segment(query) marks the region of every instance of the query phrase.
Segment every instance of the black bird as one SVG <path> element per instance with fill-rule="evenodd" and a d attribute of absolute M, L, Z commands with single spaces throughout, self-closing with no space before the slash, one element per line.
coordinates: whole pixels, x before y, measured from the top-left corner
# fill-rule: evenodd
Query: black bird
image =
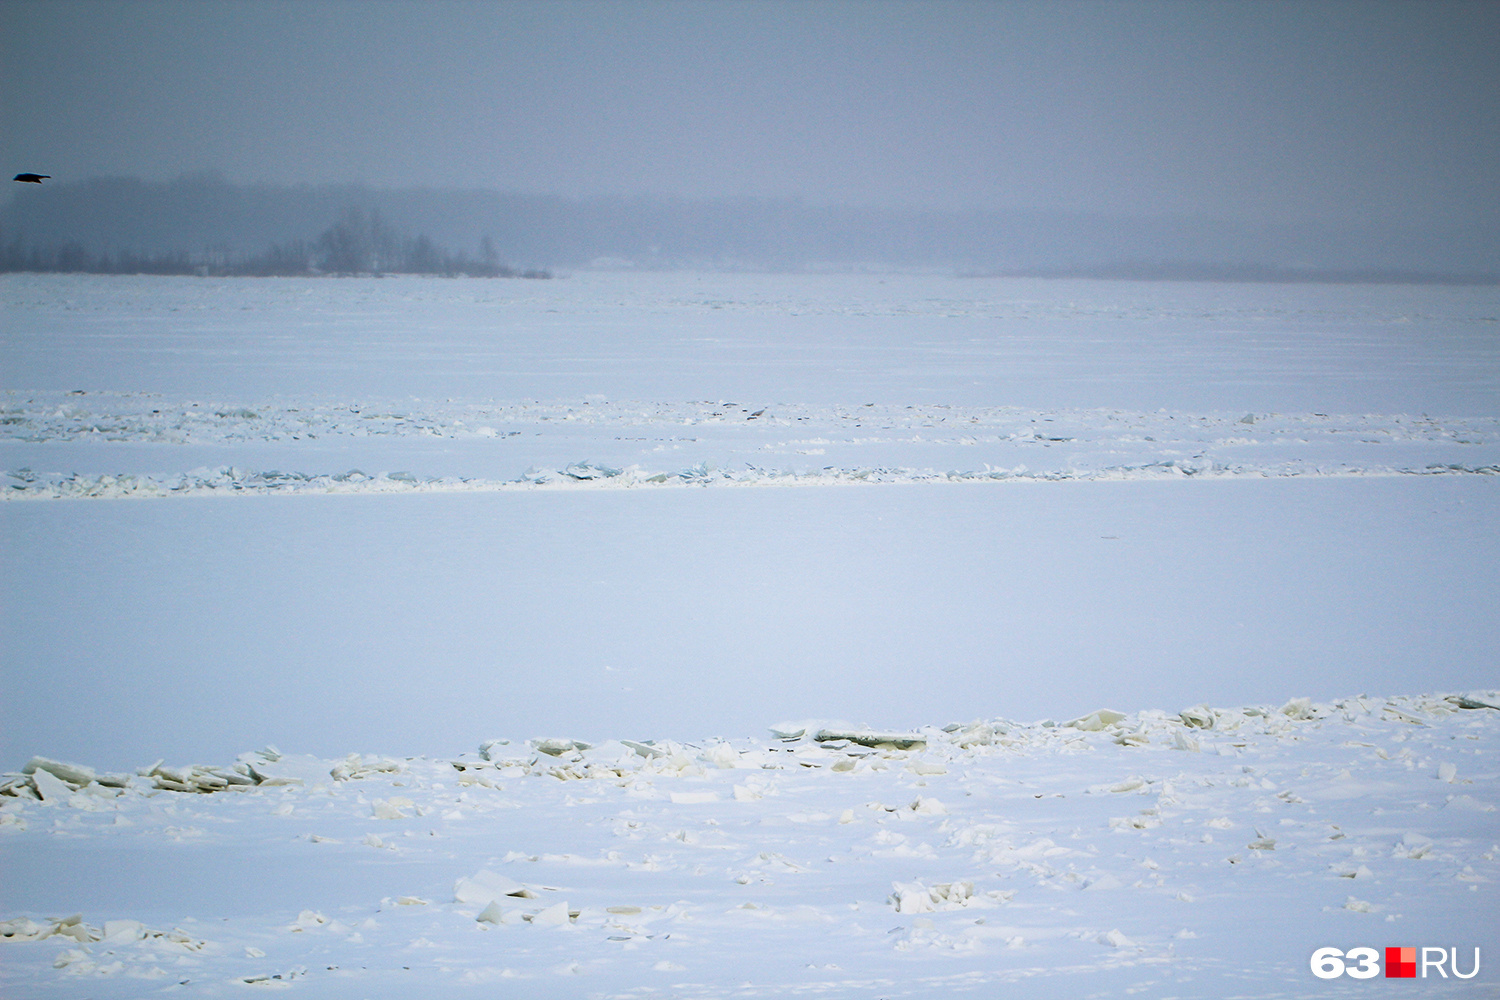
<path fill-rule="evenodd" d="M 19 173 L 12 179 L 17 182 L 40 183 L 46 179 L 50 179 L 50 175 L 42 175 L 34 173 Z"/>

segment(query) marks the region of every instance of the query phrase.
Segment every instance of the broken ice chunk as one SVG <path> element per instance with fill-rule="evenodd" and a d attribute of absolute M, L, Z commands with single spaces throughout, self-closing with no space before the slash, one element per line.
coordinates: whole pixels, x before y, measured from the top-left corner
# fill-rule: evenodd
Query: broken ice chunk
<path fill-rule="evenodd" d="M 482 742 L 479 747 L 479 754 L 482 759 L 486 761 L 490 761 L 494 760 L 496 756 L 496 752 L 495 748 L 509 745 L 510 741 L 506 739 L 493 739 Z"/>
<path fill-rule="evenodd" d="M 919 776 L 933 776 L 946 774 L 948 769 L 940 764 L 919 760 L 912 760 L 906 766 L 907 770 Z"/>
<path fill-rule="evenodd" d="M 1123 721 L 1127 716 L 1123 713 L 1107 709 L 1100 709 L 1086 716 L 1068 723 L 1065 725 L 1084 731 L 1102 731 L 1107 727 Z"/>
<path fill-rule="evenodd" d="M 41 925 L 27 918 L 16 918 L 0 922 L 0 941 L 19 941 L 38 940 L 50 933 L 50 928 L 45 928 Z"/>
<path fill-rule="evenodd" d="M 1291 699 L 1279 710 L 1281 714 L 1296 720 L 1307 720 L 1315 717 L 1310 698 L 1305 697 Z"/>
<path fill-rule="evenodd" d="M 893 891 L 888 900 L 894 905 L 897 913 L 905 914 L 933 912 L 936 908 L 931 894 L 927 887 L 919 883 L 893 883 Z"/>
<path fill-rule="evenodd" d="M 973 881 L 956 881 L 949 883 L 939 883 L 928 886 L 921 883 L 893 883 L 893 891 L 887 900 L 895 906 L 898 913 L 921 913 L 977 907 L 992 907 L 1000 905 L 1011 898 L 1013 893 L 994 890 L 976 896 Z"/>
<path fill-rule="evenodd" d="M 1409 831 L 1403 835 L 1401 843 L 1397 846 L 1392 856 L 1418 860 L 1427 856 L 1433 848 L 1434 842 L 1424 835 Z"/>
<path fill-rule="evenodd" d="M 732 745 L 726 742 L 720 742 L 711 747 L 704 755 L 705 761 L 720 769 L 733 769 L 738 762 L 739 755 Z"/>
<path fill-rule="evenodd" d="M 862 730 L 849 730 L 819 729 L 813 738 L 819 742 L 846 740 L 853 743 L 873 748 L 906 750 L 927 745 L 927 738 L 921 734 L 885 732 Z"/>
<path fill-rule="evenodd" d="M 1373 877 L 1373 871 L 1363 864 L 1356 867 L 1352 867 L 1345 865 L 1331 865 L 1330 870 L 1339 877 L 1354 879 L 1361 878 L 1368 878 Z"/>
<path fill-rule="evenodd" d="M 535 926 L 555 926 L 569 924 L 570 916 L 567 901 L 561 901 L 540 911 L 531 917 L 531 923 Z"/>
<path fill-rule="evenodd" d="M 45 801 L 51 802 L 58 801 L 65 801 L 74 793 L 74 788 L 47 770 L 39 769 L 31 775 L 37 793 Z"/>
<path fill-rule="evenodd" d="M 537 751 L 553 756 L 560 756 L 566 753 L 591 749 L 593 744 L 580 741 L 556 738 L 530 740 L 530 745 Z"/>
<path fill-rule="evenodd" d="M 622 474 L 622 470 L 606 466 L 595 465 L 587 461 L 572 463 L 563 469 L 563 473 L 573 479 L 583 481 L 617 477 Z"/>
<path fill-rule="evenodd" d="M 286 930 L 294 933 L 312 930 L 326 925 L 330 922 L 326 916 L 317 911 L 305 909 L 299 913 L 298 917 L 294 923 L 287 926 Z"/>
<path fill-rule="evenodd" d="M 103 937 L 106 942 L 125 943 L 139 940 L 145 936 L 145 927 L 141 922 L 133 920 L 113 920 L 104 922 Z"/>
<path fill-rule="evenodd" d="M 536 898 L 536 894 L 532 892 L 523 884 L 488 870 L 481 870 L 472 877 L 458 879 L 455 886 L 454 897 L 456 902 L 474 905 L 486 905 L 502 897 L 525 898 Z"/>
<path fill-rule="evenodd" d="M 371 757 L 368 761 L 359 753 L 352 753 L 331 769 L 330 775 L 334 780 L 341 781 L 364 778 L 377 773 L 396 773 L 404 770 L 404 765 L 399 761 L 389 758 Z"/>
<path fill-rule="evenodd" d="M 408 800 L 400 797 L 394 797 L 388 800 L 376 799 L 371 802 L 373 818 L 384 820 L 397 820 L 407 818 L 407 814 L 402 811 L 402 806 L 411 807 L 412 803 Z"/>
<path fill-rule="evenodd" d="M 1217 716 L 1213 709 L 1205 704 L 1201 704 L 1182 710 L 1178 715 L 1184 725 L 1193 728 L 1210 729 L 1214 728 Z"/>
<path fill-rule="evenodd" d="M 56 761 L 43 757 L 35 756 L 21 769 L 24 774 L 34 774 L 38 771 L 44 771 L 55 777 L 76 787 L 81 787 L 95 781 L 96 775 L 93 769 L 85 766 Z"/>
<path fill-rule="evenodd" d="M 52 936 L 68 937 L 82 944 L 86 944 L 100 940 L 104 936 L 102 932 L 83 923 L 81 914 L 75 914 L 61 920 L 53 921 L 48 933 Z"/>

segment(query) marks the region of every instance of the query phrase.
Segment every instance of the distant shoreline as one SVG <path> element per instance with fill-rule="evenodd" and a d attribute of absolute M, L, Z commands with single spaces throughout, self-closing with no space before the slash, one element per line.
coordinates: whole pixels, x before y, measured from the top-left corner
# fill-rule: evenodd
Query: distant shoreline
<path fill-rule="evenodd" d="M 1477 274 L 1364 270 L 1275 269 L 1251 266 L 1224 268 L 1184 265 L 1160 267 L 1104 267 L 989 269 L 961 269 L 947 272 L 957 279 L 1010 279 L 1014 280 L 1282 284 L 1369 285 L 1403 285 L 1457 287 L 1500 287 L 1500 274 Z M 813 268 L 715 267 L 711 262 L 675 267 L 578 267 L 561 273 L 548 269 L 517 270 L 503 266 L 496 273 L 403 271 L 321 271 L 256 273 L 248 270 L 197 265 L 174 267 L 119 268 L 0 267 L 0 274 L 85 275 L 108 277 L 167 277 L 252 279 L 263 278 L 411 278 L 552 279 L 571 273 L 604 272 L 738 274 L 748 273 L 799 275 L 857 274 L 873 275 L 942 273 L 946 268 Z"/>
<path fill-rule="evenodd" d="M 1500 220 L 1439 227 L 1311 220 L 1293 223 L 1196 218 L 1112 216 L 1051 210 L 947 211 L 809 204 L 799 199 L 622 197 L 579 198 L 476 190 L 376 189 L 355 184 L 245 185 L 190 175 L 170 182 L 111 177 L 20 186 L 0 203 L 0 270 L 247 271 L 254 273 L 413 271 L 419 273 L 541 269 L 677 270 L 786 273 L 939 271 L 950 274 L 1044 278 L 1311 283 L 1500 284 Z"/>
<path fill-rule="evenodd" d="M 1500 285 L 1500 273 L 1475 273 L 1382 269 L 1283 268 L 1252 264 L 1151 264 L 1121 263 L 1110 265 L 961 271 L 959 277 L 1143 281 L 1172 281 L 1306 284 L 1394 284 L 1468 286 Z"/>

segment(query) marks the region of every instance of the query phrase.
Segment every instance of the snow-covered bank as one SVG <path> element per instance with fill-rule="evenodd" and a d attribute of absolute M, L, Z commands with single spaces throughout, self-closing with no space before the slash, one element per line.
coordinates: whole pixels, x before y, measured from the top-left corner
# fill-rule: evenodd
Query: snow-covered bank
<path fill-rule="evenodd" d="M 0 892 L 0 986 L 8 996 L 231 996 L 248 987 L 283 987 L 306 996 L 726 997 L 735 996 L 934 997 L 954 995 L 1183 997 L 1353 995 L 1366 984 L 1316 980 L 1307 959 L 1318 946 L 1456 946 L 1468 972 L 1472 947 L 1495 955 L 1500 875 L 1500 709 L 1500 691 L 1454 696 L 1290 700 L 1279 706 L 1088 713 L 1070 722 L 969 721 L 894 735 L 818 732 L 817 722 L 776 726 L 783 739 L 697 742 L 495 738 L 454 757 L 320 759 L 265 749 L 213 769 L 151 764 L 115 777 L 39 759 L 0 785 L 0 857 L 9 873 Z M 1475 980 L 1424 980 L 1423 996 L 1496 996 L 1496 974 L 1484 965 Z"/>

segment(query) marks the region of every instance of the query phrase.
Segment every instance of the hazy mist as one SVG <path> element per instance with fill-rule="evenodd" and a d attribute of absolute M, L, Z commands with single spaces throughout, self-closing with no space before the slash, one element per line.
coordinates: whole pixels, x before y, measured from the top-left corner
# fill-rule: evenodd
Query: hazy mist
<path fill-rule="evenodd" d="M 211 169 L 236 182 L 356 182 L 378 187 L 464 188 L 565 196 L 800 197 L 816 204 L 948 210 L 1054 210 L 1128 216 L 1186 216 L 1242 222 L 1460 226 L 1500 219 L 1500 4 L 1440 2 L 879 2 L 425 2 L 27 0 L 0 4 L 0 150 L 8 167 L 72 179 L 114 175 L 159 180 Z"/>
<path fill-rule="evenodd" d="M 429 237 L 440 251 L 521 267 L 765 270 L 940 268 L 968 273 L 1233 280 L 1500 281 L 1500 229 L 1494 226 L 1433 227 L 1416 225 L 1224 222 L 1185 218 L 1127 218 L 1052 210 L 981 212 L 831 206 L 784 198 L 563 197 L 476 190 L 371 187 L 351 184 L 232 184 L 209 173 L 162 181 L 110 178 L 28 185 L 0 208 L 0 270 L 103 270 L 109 273 L 301 273 L 318 260 L 308 252 L 347 211 L 362 212 L 402 238 Z M 268 258 L 302 262 L 288 270 L 265 270 Z"/>

